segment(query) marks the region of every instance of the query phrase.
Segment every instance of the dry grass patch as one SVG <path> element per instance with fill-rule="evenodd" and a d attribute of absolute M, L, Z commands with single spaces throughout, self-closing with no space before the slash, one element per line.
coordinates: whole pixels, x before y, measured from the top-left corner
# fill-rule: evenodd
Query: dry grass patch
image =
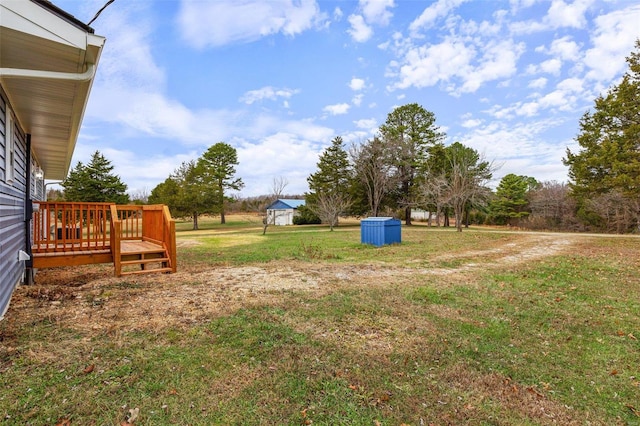
<path fill-rule="evenodd" d="M 640 384 L 637 378 L 640 299 L 638 239 L 544 234 L 456 234 L 411 228 L 403 245 L 376 249 L 352 244 L 353 234 L 304 231 L 320 255 L 301 254 L 299 241 L 310 241 L 289 230 L 263 238 L 228 232 L 227 249 L 224 262 L 216 261 L 221 238 L 194 234 L 180 239 L 181 261 L 178 274 L 115 278 L 107 265 L 39 271 L 37 285 L 17 289 L 6 320 L 0 324 L 0 406 L 7 422 L 19 424 L 55 424 L 58 418 L 71 418 L 74 424 L 120 424 L 130 408 L 140 408 L 140 424 L 359 424 L 366 425 L 549 424 L 633 424 L 637 419 Z M 282 257 L 268 257 L 283 246 Z M 240 262 L 240 255 L 259 260 Z"/>

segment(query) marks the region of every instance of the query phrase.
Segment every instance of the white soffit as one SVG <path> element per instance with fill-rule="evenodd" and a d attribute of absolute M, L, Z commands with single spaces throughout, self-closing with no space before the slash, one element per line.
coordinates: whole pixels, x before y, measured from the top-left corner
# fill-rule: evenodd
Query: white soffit
<path fill-rule="evenodd" d="M 0 26 L 11 29 L 37 37 L 53 41 L 60 44 L 65 44 L 79 48 L 86 49 L 86 32 L 69 24 L 42 7 L 29 1 L 21 0 L 3 0 L 0 4 Z"/>
<path fill-rule="evenodd" d="M 90 33 L 42 6 L 27 0 L 0 0 L 0 83 L 8 97 L 14 113 L 22 128 L 32 136 L 32 148 L 36 159 L 44 171 L 46 179 L 64 179 L 68 171 L 93 81 L 92 70 L 97 65 L 105 39 Z"/>

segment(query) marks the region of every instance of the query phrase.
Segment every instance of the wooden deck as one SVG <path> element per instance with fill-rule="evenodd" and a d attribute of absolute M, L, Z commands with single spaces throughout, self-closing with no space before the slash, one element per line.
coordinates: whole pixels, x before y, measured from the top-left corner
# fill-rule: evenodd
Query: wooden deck
<path fill-rule="evenodd" d="M 104 203 L 44 203 L 39 203 L 33 221 L 32 268 L 41 268 L 63 266 L 73 266 L 98 263 L 113 263 L 116 276 L 131 274 L 155 272 L 176 272 L 175 223 L 171 218 L 166 206 L 120 206 Z"/>

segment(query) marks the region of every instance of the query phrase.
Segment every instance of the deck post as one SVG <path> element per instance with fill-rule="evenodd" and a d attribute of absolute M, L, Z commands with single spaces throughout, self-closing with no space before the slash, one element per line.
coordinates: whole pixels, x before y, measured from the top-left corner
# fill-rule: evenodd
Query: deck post
<path fill-rule="evenodd" d="M 164 218 L 168 223 L 168 229 L 169 233 L 166 240 L 167 249 L 169 253 L 172 271 L 174 274 L 177 270 L 177 260 L 176 245 L 175 224 L 175 220 L 172 219 L 168 206 L 164 205 L 163 208 L 163 214 Z M 164 229 L 167 229 L 166 225 Z"/>
<path fill-rule="evenodd" d="M 121 262 L 121 247 L 120 240 L 121 242 L 122 223 L 118 217 L 116 205 L 112 204 L 110 207 L 111 215 L 111 231 L 110 233 L 111 251 L 114 264 L 114 272 L 117 277 L 121 276 L 122 269 Z"/>

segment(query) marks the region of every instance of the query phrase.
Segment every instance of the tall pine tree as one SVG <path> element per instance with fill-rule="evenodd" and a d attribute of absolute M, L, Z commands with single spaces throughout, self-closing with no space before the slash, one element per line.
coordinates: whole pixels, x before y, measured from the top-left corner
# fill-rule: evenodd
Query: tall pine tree
<path fill-rule="evenodd" d="M 527 194 L 529 190 L 536 189 L 537 183 L 534 178 L 512 174 L 508 174 L 501 179 L 496 191 L 496 196 L 489 202 L 489 214 L 492 220 L 498 224 L 502 224 L 517 225 L 518 220 L 529 215 Z"/>
<path fill-rule="evenodd" d="M 112 173 L 114 166 L 98 151 L 96 151 L 87 165 L 80 162 L 70 171 L 68 177 L 60 184 L 64 189 L 64 197 L 66 201 L 97 202 L 109 202 L 119 204 L 125 204 L 129 203 L 129 197 L 126 191 L 128 186 L 121 181 L 119 176 Z"/>
<path fill-rule="evenodd" d="M 340 215 L 345 214 L 351 202 L 349 193 L 352 183 L 352 170 L 342 138 L 338 136 L 333 139 L 331 144 L 321 155 L 317 164 L 318 170 L 307 178 L 310 191 L 305 197 L 307 206 L 319 216 L 323 221 L 328 222 L 331 228 L 336 225 Z"/>
<path fill-rule="evenodd" d="M 443 140 L 445 136 L 435 124 L 435 115 L 415 102 L 394 109 L 388 116 L 385 124 L 379 128 L 383 139 L 388 146 L 391 153 L 394 165 L 397 169 L 400 182 L 400 190 L 398 196 L 398 204 L 405 206 L 405 221 L 406 225 L 411 225 L 411 207 L 416 204 L 417 186 L 420 170 L 424 170 L 426 161 L 429 153 L 429 149 Z"/>
<path fill-rule="evenodd" d="M 239 190 L 243 188 L 244 184 L 241 178 L 235 178 L 236 171 L 235 166 L 239 164 L 236 149 L 224 142 L 220 142 L 213 145 L 198 159 L 197 166 L 197 174 L 203 185 L 214 190 L 213 195 L 214 198 L 213 203 L 217 211 L 221 216 L 221 225 L 226 223 L 224 204 L 228 197 L 224 194 L 229 190 Z"/>

